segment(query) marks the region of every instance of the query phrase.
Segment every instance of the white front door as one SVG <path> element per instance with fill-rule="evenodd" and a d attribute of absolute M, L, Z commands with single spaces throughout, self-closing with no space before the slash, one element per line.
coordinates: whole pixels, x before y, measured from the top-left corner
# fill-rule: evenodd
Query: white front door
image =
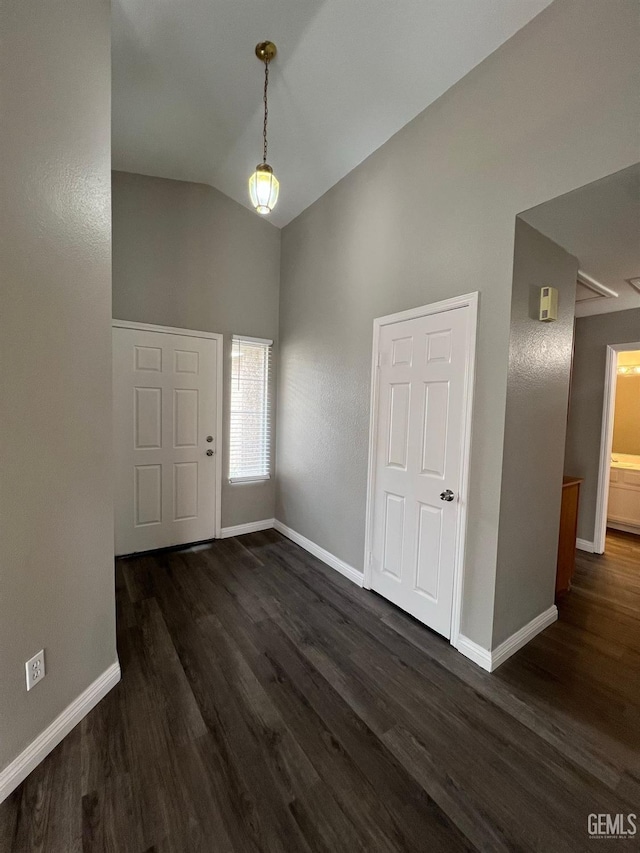
<path fill-rule="evenodd" d="M 371 588 L 447 638 L 451 636 L 456 538 L 460 512 L 459 496 L 463 447 L 465 377 L 468 363 L 470 308 L 466 306 L 379 326 L 379 356 L 375 454 L 373 464 L 373 500 L 371 548 Z"/>
<path fill-rule="evenodd" d="M 217 339 L 127 328 L 113 327 L 114 436 L 115 442 L 115 534 L 116 554 L 120 555 L 210 539 L 215 536 L 216 504 L 216 468 L 218 464 L 217 407 L 217 361 L 220 357 Z"/>

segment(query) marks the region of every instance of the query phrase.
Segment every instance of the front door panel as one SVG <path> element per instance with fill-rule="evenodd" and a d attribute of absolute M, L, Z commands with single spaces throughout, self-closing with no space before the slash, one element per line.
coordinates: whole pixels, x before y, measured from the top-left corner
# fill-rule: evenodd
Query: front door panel
<path fill-rule="evenodd" d="M 116 472 L 116 554 L 126 554 L 213 538 L 215 534 L 216 467 L 217 463 L 216 408 L 217 340 L 168 333 L 121 328 L 113 328 L 114 384 L 114 425 Z"/>

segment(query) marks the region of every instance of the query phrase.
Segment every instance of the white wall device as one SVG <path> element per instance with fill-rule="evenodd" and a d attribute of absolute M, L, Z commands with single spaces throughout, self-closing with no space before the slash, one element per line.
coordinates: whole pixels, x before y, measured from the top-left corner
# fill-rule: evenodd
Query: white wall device
<path fill-rule="evenodd" d="M 45 677 L 46 673 L 44 653 L 44 650 L 41 650 L 29 660 L 25 663 L 26 677 L 27 692 L 30 690 Z"/>
<path fill-rule="evenodd" d="M 539 317 L 540 321 L 547 322 L 557 320 L 558 308 L 558 292 L 556 288 L 546 286 L 541 288 L 540 303 L 540 310 Z"/>

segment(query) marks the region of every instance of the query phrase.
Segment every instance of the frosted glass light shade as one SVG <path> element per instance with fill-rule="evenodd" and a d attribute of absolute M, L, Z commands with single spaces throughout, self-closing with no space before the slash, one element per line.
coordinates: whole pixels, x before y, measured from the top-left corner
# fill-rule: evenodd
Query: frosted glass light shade
<path fill-rule="evenodd" d="M 279 183 L 270 166 L 266 164 L 261 164 L 256 167 L 256 171 L 252 174 L 249 180 L 249 192 L 252 204 L 258 213 L 265 215 L 271 212 L 275 206 L 277 202 L 279 191 Z"/>

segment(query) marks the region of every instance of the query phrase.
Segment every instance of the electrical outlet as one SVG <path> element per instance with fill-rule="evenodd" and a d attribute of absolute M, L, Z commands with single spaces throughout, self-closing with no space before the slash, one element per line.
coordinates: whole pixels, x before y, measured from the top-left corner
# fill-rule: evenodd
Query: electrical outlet
<path fill-rule="evenodd" d="M 44 650 L 40 650 L 37 654 L 25 663 L 26 675 L 26 685 L 28 691 L 44 678 L 46 673 L 45 664 Z"/>

